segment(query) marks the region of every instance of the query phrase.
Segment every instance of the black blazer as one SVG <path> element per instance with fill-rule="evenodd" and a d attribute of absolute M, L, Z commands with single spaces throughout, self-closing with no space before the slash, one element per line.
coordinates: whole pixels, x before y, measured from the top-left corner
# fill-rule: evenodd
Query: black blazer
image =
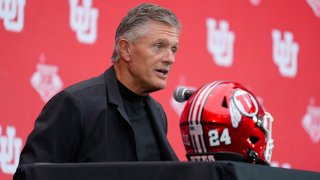
<path fill-rule="evenodd" d="M 126 113 L 123 104 L 119 91 L 113 66 L 98 77 L 87 80 L 76 84 L 62 91 L 52 98 L 45 106 L 36 121 L 34 129 L 28 137 L 24 148 L 21 154 L 19 165 L 37 162 L 50 162 L 55 163 L 78 162 L 99 162 L 122 161 L 139 161 L 136 150 L 135 138 Z M 178 160 L 166 137 L 167 129 L 167 122 L 166 115 L 161 105 L 148 95 L 145 102 L 150 115 L 163 160 Z"/>

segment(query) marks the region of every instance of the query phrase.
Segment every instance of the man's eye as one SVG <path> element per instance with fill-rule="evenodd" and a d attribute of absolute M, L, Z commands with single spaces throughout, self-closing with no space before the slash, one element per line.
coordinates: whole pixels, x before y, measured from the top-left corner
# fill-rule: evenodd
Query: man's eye
<path fill-rule="evenodd" d="M 162 48 L 163 45 L 158 43 L 159 44 L 155 44 L 154 47 L 159 49 Z"/>
<path fill-rule="evenodd" d="M 177 47 L 172 47 L 171 50 L 174 55 L 177 51 Z"/>

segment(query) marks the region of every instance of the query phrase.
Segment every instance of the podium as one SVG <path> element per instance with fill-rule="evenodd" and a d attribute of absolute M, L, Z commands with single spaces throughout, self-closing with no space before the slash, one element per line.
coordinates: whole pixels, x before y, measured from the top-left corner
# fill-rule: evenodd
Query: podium
<path fill-rule="evenodd" d="M 279 168 L 238 162 L 222 161 L 217 162 L 125 162 L 103 163 L 69 163 L 65 164 L 39 163 L 20 166 L 14 176 L 14 180 L 109 180 L 107 179 L 114 180 L 320 180 L 320 173 L 316 172 Z"/>

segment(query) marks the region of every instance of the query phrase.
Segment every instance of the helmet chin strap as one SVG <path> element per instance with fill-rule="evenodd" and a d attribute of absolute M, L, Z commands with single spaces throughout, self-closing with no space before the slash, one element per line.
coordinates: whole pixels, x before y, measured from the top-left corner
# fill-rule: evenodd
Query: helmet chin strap
<path fill-rule="evenodd" d="M 257 153 L 253 150 L 247 149 L 248 158 L 252 161 L 253 164 L 260 164 L 269 165 L 269 162 L 266 162 L 262 160 L 262 159 L 258 157 L 258 153 Z"/>
<path fill-rule="evenodd" d="M 255 162 L 257 157 L 258 157 L 258 153 L 257 153 L 253 150 L 247 149 L 247 154 L 250 159 L 254 162 Z"/>

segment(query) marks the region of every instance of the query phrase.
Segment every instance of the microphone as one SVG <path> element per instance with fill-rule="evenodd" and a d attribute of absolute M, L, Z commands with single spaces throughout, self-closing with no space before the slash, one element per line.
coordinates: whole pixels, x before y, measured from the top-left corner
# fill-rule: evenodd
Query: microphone
<path fill-rule="evenodd" d="M 178 102 L 181 103 L 189 99 L 190 97 L 195 91 L 187 89 L 187 88 L 182 87 L 178 87 L 177 90 L 176 88 L 173 94 L 174 99 Z"/>

